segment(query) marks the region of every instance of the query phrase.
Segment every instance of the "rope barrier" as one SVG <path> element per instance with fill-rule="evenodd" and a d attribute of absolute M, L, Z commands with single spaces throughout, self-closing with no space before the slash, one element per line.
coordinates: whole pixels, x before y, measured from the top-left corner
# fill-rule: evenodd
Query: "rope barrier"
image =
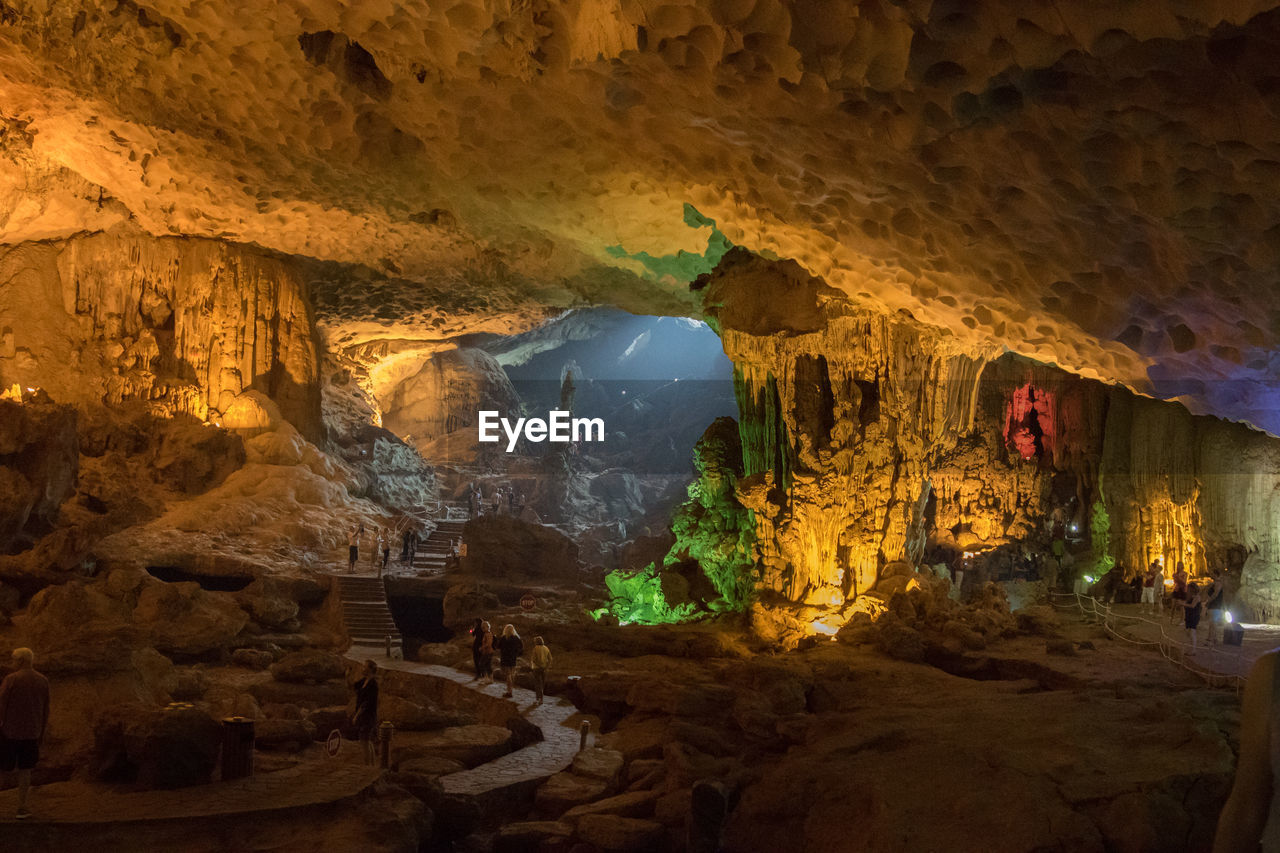
<path fill-rule="evenodd" d="M 1168 635 L 1164 622 L 1114 612 L 1110 604 L 1106 604 L 1093 597 L 1076 592 L 1069 593 L 1051 592 L 1051 605 L 1060 609 L 1076 609 L 1086 621 L 1097 621 L 1113 637 L 1136 646 L 1155 646 L 1167 661 L 1203 679 L 1210 687 L 1234 687 L 1238 692 L 1244 685 L 1246 677 L 1236 674 L 1214 672 L 1204 667 L 1191 665 L 1185 660 L 1192 645 Z M 1119 627 L 1120 620 L 1143 623 L 1156 627 L 1160 633 L 1160 640 L 1146 640 L 1129 636 L 1122 632 Z M 1070 598 L 1066 604 L 1060 604 L 1055 598 Z M 1222 653 L 1212 646 L 1209 650 L 1215 654 Z"/>

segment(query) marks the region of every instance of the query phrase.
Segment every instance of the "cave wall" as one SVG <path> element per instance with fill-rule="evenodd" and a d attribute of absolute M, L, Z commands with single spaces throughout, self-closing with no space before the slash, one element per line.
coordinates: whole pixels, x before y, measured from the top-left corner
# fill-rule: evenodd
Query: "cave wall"
<path fill-rule="evenodd" d="M 885 563 L 918 555 L 923 541 L 923 505 L 932 457 L 971 427 L 982 360 L 952 344 L 942 331 L 922 326 L 903 314 L 885 315 L 856 309 L 789 262 L 774 262 L 735 251 L 719 269 L 696 282 L 738 374 L 745 475 L 739 489 L 740 501 L 755 512 L 762 587 L 807 605 L 836 606 L 871 589 Z"/>
<path fill-rule="evenodd" d="M 1110 519 L 1110 554 L 1131 571 L 1160 557 L 1167 566 L 1182 561 L 1194 573 L 1226 568 L 1244 614 L 1257 617 L 1280 608 L 1280 552 L 1274 532 L 1280 523 L 1280 440 L 1245 425 L 1192 414 L 1178 403 L 1153 400 L 1014 355 L 965 350 L 943 331 L 921 325 L 904 313 L 885 315 L 862 310 L 791 264 L 733 252 L 717 270 L 694 283 L 736 369 L 745 476 L 738 484 L 739 499 L 755 513 L 760 587 L 803 605 L 837 607 L 874 587 L 884 566 L 899 560 L 920 561 L 926 542 L 985 553 L 999 548 L 1047 548 L 1052 536 L 1072 523 L 1087 532 L 1092 505 L 1101 500 Z"/>
<path fill-rule="evenodd" d="M 305 290 L 286 262 L 245 247 L 212 240 L 153 237 L 127 228 L 49 243 L 23 243 L 0 252 L 0 386 L 38 387 L 60 402 L 116 404 L 143 400 L 157 415 L 187 414 L 232 428 L 259 428 L 283 417 L 312 439 L 322 435 L 317 344 Z"/>

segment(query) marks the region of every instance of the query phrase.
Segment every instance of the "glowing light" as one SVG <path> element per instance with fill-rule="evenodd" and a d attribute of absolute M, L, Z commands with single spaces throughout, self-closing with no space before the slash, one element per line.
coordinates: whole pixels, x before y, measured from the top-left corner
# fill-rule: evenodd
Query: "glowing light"
<path fill-rule="evenodd" d="M 1229 611 L 1225 611 L 1225 623 L 1233 623 L 1233 614 Z"/>
<path fill-rule="evenodd" d="M 1087 583 L 1092 584 L 1096 581 L 1092 575 L 1086 575 L 1082 577 Z"/>

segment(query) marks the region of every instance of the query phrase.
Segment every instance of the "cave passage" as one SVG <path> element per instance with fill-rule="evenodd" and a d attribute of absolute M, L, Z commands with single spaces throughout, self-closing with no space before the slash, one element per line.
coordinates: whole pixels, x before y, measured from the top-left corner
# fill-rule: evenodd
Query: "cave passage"
<path fill-rule="evenodd" d="M 146 570 L 151 576 L 167 583 L 196 582 L 204 591 L 215 592 L 239 592 L 253 582 L 253 576 L 232 574 L 221 575 L 193 572 L 179 567 L 167 566 L 148 566 Z"/>

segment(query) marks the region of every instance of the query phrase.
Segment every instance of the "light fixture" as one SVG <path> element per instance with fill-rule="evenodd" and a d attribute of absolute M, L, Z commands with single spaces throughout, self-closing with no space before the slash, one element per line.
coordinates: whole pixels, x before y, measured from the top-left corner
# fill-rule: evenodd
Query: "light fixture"
<path fill-rule="evenodd" d="M 1225 623 L 1233 623 L 1233 618 L 1232 613 L 1229 611 L 1225 611 Z"/>

